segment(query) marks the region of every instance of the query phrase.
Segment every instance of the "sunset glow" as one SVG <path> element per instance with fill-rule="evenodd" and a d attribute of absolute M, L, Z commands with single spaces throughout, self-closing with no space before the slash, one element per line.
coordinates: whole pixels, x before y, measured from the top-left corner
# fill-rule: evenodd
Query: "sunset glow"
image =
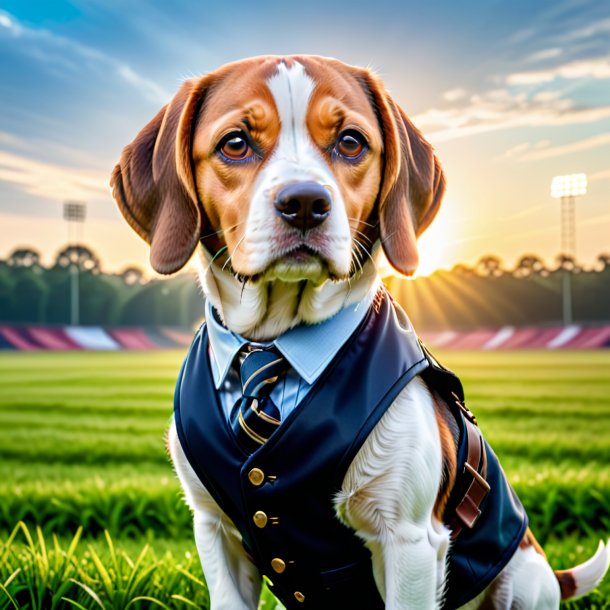
<path fill-rule="evenodd" d="M 485 254 L 495 254 L 511 266 L 523 253 L 534 252 L 551 264 L 559 252 L 559 209 L 549 192 L 552 176 L 584 173 L 587 177 L 587 193 L 579 198 L 576 211 L 576 258 L 591 267 L 599 254 L 610 249 L 610 66 L 607 54 L 608 16 L 605 2 L 567 0 L 563 3 L 447 3 L 424 6 L 411 0 L 398 4 L 383 1 L 371 7 L 340 1 L 330 7 L 316 0 L 299 6 L 283 5 L 281 16 L 275 7 L 237 0 L 230 5 L 184 2 L 157 4 L 145 0 L 127 13 L 119 4 L 28 3 L 8 0 L 0 11 L 0 73 L 5 93 L 0 99 L 0 259 L 22 246 L 35 247 L 47 265 L 66 242 L 67 232 L 61 216 L 63 201 L 74 199 L 87 202 L 88 217 L 84 227 L 84 239 L 97 252 L 106 270 L 117 270 L 136 264 L 152 276 L 147 247 L 125 224 L 109 191 L 108 180 L 122 149 L 174 94 L 183 79 L 211 71 L 227 62 L 253 55 L 307 53 L 331 56 L 378 71 L 391 94 L 433 146 L 447 178 L 447 193 L 438 217 L 420 239 L 420 276 L 463 262 L 472 264 Z M 298 21 L 304 28 L 283 27 Z"/>

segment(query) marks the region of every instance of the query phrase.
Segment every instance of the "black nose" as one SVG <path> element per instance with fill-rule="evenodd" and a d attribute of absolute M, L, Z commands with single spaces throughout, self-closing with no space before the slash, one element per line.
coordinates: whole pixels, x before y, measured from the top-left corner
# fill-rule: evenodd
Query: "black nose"
<path fill-rule="evenodd" d="M 320 184 L 313 182 L 300 182 L 286 186 L 278 192 L 274 204 L 279 216 L 289 224 L 300 229 L 304 232 L 319 225 L 330 215 L 331 207 L 331 200 L 330 193 Z"/>

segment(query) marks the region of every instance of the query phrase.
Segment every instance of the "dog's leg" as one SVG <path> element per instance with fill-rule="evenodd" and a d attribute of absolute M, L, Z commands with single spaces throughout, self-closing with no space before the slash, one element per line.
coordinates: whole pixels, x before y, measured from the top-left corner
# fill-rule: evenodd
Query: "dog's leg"
<path fill-rule="evenodd" d="M 431 610 L 439 607 L 444 578 L 446 556 L 449 543 L 449 531 L 433 517 L 433 510 L 441 479 L 441 450 L 432 397 L 422 380 L 414 379 L 399 396 L 364 443 L 345 476 L 340 494 L 336 497 L 336 505 L 339 516 L 358 533 L 372 553 L 375 580 L 388 610 Z"/>
<path fill-rule="evenodd" d="M 522 608 L 526 610 L 557 610 L 560 606 L 560 594 L 559 583 L 545 557 L 536 551 L 533 547 L 519 548 L 509 563 L 498 578 L 510 580 L 513 598 L 511 608 Z M 498 605 L 493 607 L 504 608 Z"/>
<path fill-rule="evenodd" d="M 460 608 L 460 610 L 511 610 L 516 607 L 522 610 L 558 610 L 560 606 L 560 591 L 557 579 L 541 550 L 537 551 L 535 547 L 526 543 L 521 546 L 504 569 L 492 583 L 477 597 Z"/>
<path fill-rule="evenodd" d="M 260 577 L 257 569 L 248 558 L 242 545 L 240 535 L 229 518 L 224 514 L 200 481 L 187 460 L 177 435 L 173 421 L 168 433 L 168 445 L 174 466 L 183 488 L 187 503 L 194 513 L 194 528 L 196 545 L 210 594 L 211 610 L 255 610 L 258 606 L 261 587 Z"/>

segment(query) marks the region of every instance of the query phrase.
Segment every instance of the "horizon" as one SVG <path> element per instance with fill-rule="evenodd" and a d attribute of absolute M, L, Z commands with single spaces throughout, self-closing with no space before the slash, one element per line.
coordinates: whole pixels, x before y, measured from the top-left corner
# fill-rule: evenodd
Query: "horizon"
<path fill-rule="evenodd" d="M 19 247 L 33 247 L 47 264 L 69 240 L 61 206 L 65 200 L 86 200 L 88 209 L 83 238 L 100 257 L 103 270 L 118 272 L 129 266 L 141 267 L 149 278 L 156 276 L 148 263 L 148 246 L 129 228 L 109 194 L 108 180 L 122 149 L 173 95 L 182 79 L 249 55 L 310 53 L 335 56 L 346 62 L 374 67 L 403 109 L 434 146 L 448 179 L 448 189 L 439 215 L 420 240 L 420 276 L 461 263 L 473 266 L 482 255 L 496 255 L 511 269 L 522 255 L 535 252 L 549 266 L 559 253 L 559 202 L 551 198 L 550 187 L 554 175 L 584 172 L 588 175 L 589 192 L 577 200 L 576 260 L 589 268 L 610 246 L 610 58 L 607 41 L 610 30 L 610 8 L 592 0 L 567 0 L 551 5 L 518 0 L 509 4 L 479 0 L 462 7 L 446 0 L 429 7 L 410 2 L 381 1 L 372 12 L 366 3 L 341 1 L 328 8 L 317 0 L 299 8 L 272 1 L 260 8 L 239 0 L 227 7 L 181 1 L 170 7 L 146 0 L 126 14 L 118 4 L 102 2 L 22 2 L 8 0 L 0 11 L 0 49 L 3 54 L 0 114 L 0 259 Z"/>
<path fill-rule="evenodd" d="M 496 270 L 501 274 L 512 274 L 520 269 L 519 264 L 522 259 L 533 257 L 539 260 L 543 264 L 539 271 L 529 271 L 533 276 L 541 273 L 550 273 L 561 270 L 562 266 L 560 260 L 555 260 L 552 264 L 534 252 L 530 251 L 520 254 L 513 264 L 507 265 L 505 260 L 491 252 L 483 252 L 478 259 L 470 263 L 459 261 L 455 262 L 451 267 L 435 266 L 429 273 L 421 273 L 419 269 L 412 276 L 405 276 L 394 270 L 382 251 L 374 254 L 375 264 L 382 278 L 393 277 L 406 280 L 414 280 L 420 277 L 431 277 L 437 272 L 445 272 L 450 273 L 458 271 L 460 267 L 472 270 L 483 276 L 490 275 L 497 275 L 495 271 L 491 273 L 480 273 L 476 270 L 482 267 L 483 259 L 493 258 L 497 265 Z M 55 268 L 58 264 L 59 255 L 66 249 L 70 247 L 86 248 L 91 252 L 98 264 L 95 268 L 96 272 L 105 275 L 121 276 L 125 272 L 134 270 L 142 273 L 142 278 L 146 281 L 161 279 L 171 279 L 183 273 L 198 273 L 194 261 L 196 257 L 196 252 L 184 267 L 175 273 L 165 275 L 137 264 L 128 264 L 118 269 L 109 269 L 105 267 L 102 258 L 97 251 L 84 241 L 78 241 L 64 244 L 57 250 L 54 257 L 43 257 L 41 252 L 37 250 L 36 246 L 24 244 L 15 248 L 5 257 L 0 256 L 0 263 L 8 264 L 12 255 L 21 250 L 33 252 L 41 257 L 38 263 L 25 265 L 12 263 L 14 267 L 28 268 L 37 265 L 47 271 Z M 604 271 L 600 264 L 607 266 L 610 259 L 610 251 L 600 252 L 589 264 L 585 264 L 577 257 L 573 259 L 575 266 L 573 273 Z M 81 272 L 87 272 L 93 269 L 81 269 Z"/>

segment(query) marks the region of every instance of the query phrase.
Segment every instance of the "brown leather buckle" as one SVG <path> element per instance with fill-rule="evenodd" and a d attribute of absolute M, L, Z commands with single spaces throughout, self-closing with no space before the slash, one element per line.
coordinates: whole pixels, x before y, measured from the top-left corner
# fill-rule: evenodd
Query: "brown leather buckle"
<path fill-rule="evenodd" d="M 457 538 L 464 527 L 473 528 L 481 514 L 480 506 L 491 488 L 485 478 L 487 474 L 487 457 L 484 442 L 477 426 L 466 416 L 465 425 L 467 435 L 468 453 L 461 476 L 464 477 L 471 476 L 471 481 L 461 500 L 455 509 L 455 515 L 450 525 L 453 541 Z M 461 405 L 460 401 L 456 399 L 457 404 Z"/>
<path fill-rule="evenodd" d="M 455 400 L 455 402 L 458 406 L 467 419 L 473 423 L 473 424 L 478 425 L 477 422 L 476 417 L 472 411 L 467 407 L 463 401 L 462 402 L 456 393 L 452 392 L 451 393 Z"/>
<path fill-rule="evenodd" d="M 470 529 L 473 528 L 481 514 L 480 506 L 483 500 L 491 488 L 485 479 L 466 461 L 464 470 L 468 472 L 473 478 L 468 490 L 455 510 L 456 515 L 463 524 Z"/>
<path fill-rule="evenodd" d="M 483 478 L 479 472 L 467 462 L 465 461 L 464 470 L 469 472 L 472 477 L 488 492 L 489 492 L 491 488 L 487 481 Z"/>

